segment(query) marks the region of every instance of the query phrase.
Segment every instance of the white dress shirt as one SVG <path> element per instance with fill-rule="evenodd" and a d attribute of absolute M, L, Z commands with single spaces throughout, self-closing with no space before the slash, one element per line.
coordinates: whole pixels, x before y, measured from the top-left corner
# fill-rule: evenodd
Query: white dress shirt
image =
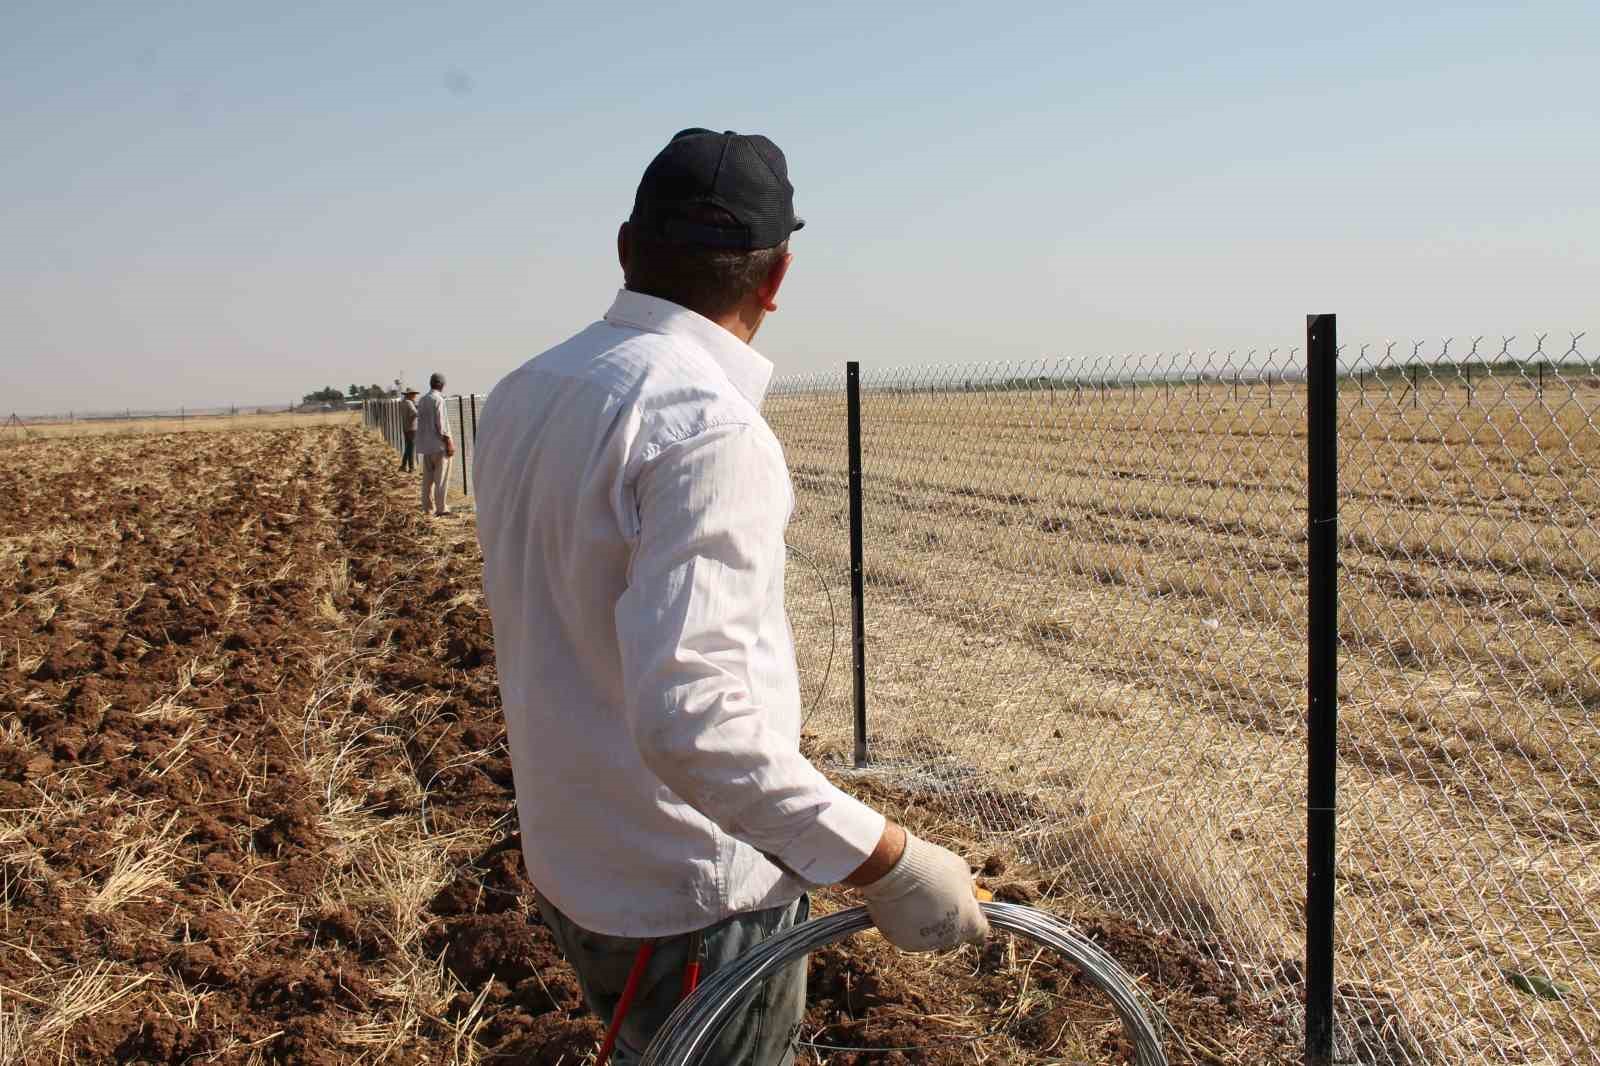
<path fill-rule="evenodd" d="M 450 427 L 445 397 L 437 390 L 430 390 L 417 403 L 418 420 L 414 445 L 415 454 L 422 457 L 446 452 L 445 440 L 450 437 Z"/>
<path fill-rule="evenodd" d="M 830 784 L 798 751 L 801 705 L 792 639 L 784 607 L 784 532 L 794 501 L 781 446 L 758 411 L 773 366 L 722 327 L 671 302 L 623 290 L 603 320 L 523 365 L 495 386 L 480 417 L 474 464 L 479 535 L 526 862 L 531 880 L 558 909 L 589 931 L 618 936 L 657 937 L 703 928 L 736 913 L 788 903 L 809 886 L 839 881 L 865 861 L 884 831 L 883 817 Z"/>

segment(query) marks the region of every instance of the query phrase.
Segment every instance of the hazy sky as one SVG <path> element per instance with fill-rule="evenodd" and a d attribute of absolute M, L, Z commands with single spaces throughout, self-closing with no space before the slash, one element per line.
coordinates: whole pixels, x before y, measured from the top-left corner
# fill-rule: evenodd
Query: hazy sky
<path fill-rule="evenodd" d="M 643 166 L 671 133 L 690 124 L 768 133 L 787 151 L 803 217 L 791 280 L 757 345 L 786 371 L 837 366 L 849 357 L 874 365 L 1296 343 L 1307 311 L 1337 311 L 1345 339 L 1577 330 L 1596 325 L 1600 266 L 1600 3 L 1489 4 L 783 3 L 98 3 L 4 0 L 0 9 L 0 365 L 7 388 L 0 412 L 284 401 L 318 386 L 450 372 L 452 389 L 485 389 L 511 367 L 602 315 L 620 281 L 612 243 Z"/>

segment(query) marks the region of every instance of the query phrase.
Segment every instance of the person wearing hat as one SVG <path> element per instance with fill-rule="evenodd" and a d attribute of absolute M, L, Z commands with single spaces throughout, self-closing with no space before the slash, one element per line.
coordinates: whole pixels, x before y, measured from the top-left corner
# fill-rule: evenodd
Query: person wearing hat
<path fill-rule="evenodd" d="M 402 426 L 404 442 L 404 449 L 400 471 L 412 473 L 415 469 L 415 441 L 418 418 L 418 410 L 415 400 L 419 393 L 416 389 L 408 387 L 403 391 L 401 405 Z"/>
<path fill-rule="evenodd" d="M 906 950 L 936 950 L 981 940 L 987 931 L 965 859 L 917 838 L 829 782 L 800 752 L 801 697 L 784 602 L 784 532 L 794 500 L 782 449 L 759 410 L 774 367 L 751 346 L 791 270 L 790 235 L 800 229 L 783 152 L 765 137 L 693 128 L 675 135 L 646 168 L 616 245 L 625 284 L 602 319 L 511 372 L 492 391 L 480 418 L 474 467 L 478 524 L 525 861 L 542 917 L 578 976 L 589 1006 L 616 1033 L 615 1062 L 633 1062 L 676 1004 L 694 967 L 706 973 L 808 915 L 807 889 L 835 883 L 857 886 L 882 934 Z M 805 1006 L 804 961 L 755 991 L 706 1061 L 763 1066 L 788 1063 Z M 632 974 L 637 991 L 623 1017 L 616 1009 Z"/>

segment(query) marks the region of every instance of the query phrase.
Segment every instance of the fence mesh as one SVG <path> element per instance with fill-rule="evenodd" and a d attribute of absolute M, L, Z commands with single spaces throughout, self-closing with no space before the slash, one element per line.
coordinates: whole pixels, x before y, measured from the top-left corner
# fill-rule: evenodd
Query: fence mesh
<path fill-rule="evenodd" d="M 1274 988 L 1288 979 L 1280 964 L 1299 955 L 1293 934 L 1304 885 L 1304 628 L 1271 624 L 1269 618 L 1303 609 L 1304 391 L 1288 351 L 1246 360 L 1167 358 L 1068 365 L 980 366 L 866 374 L 862 384 L 864 533 L 870 754 L 874 767 L 893 767 L 898 783 L 1013 845 L 1032 861 L 1150 927 L 1179 931 L 1257 986 Z M 772 400 L 768 413 L 790 456 L 799 499 L 790 539 L 846 568 L 849 545 L 840 532 L 847 502 L 842 397 L 808 419 Z M 817 716 L 843 749 L 849 734 L 848 687 L 838 686 L 832 714 Z M 811 620 L 791 602 L 804 658 Z"/>
<path fill-rule="evenodd" d="M 1580 350 L 1581 335 L 1552 348 L 1544 338 L 1463 345 L 1383 345 L 1343 351 L 1341 641 L 1340 981 L 1350 1019 L 1374 1021 L 1349 1033 L 1358 1053 L 1376 1062 L 1595 1062 L 1600 1038 L 1600 686 L 1600 450 L 1598 367 Z M 1374 1015 L 1393 1010 L 1395 1024 L 1378 1027 Z"/>
<path fill-rule="evenodd" d="M 1306 393 L 1301 352 L 1285 350 L 867 373 L 862 385 L 866 615 L 870 748 L 873 767 L 1014 846 L 1058 878 L 1058 890 L 1083 893 L 1189 942 L 1238 974 L 1299 1035 L 1305 868 Z M 1596 370 L 1574 344 L 1563 357 L 1480 358 L 1418 348 L 1345 351 L 1341 401 L 1342 709 L 1337 1041 L 1342 1062 L 1576 1062 L 1594 1056 L 1600 931 L 1596 931 L 1597 681 L 1596 495 L 1600 495 Z M 791 568 L 789 595 L 817 754 L 849 762 L 848 609 L 848 508 L 843 375 L 781 381 L 765 408 L 788 453 L 797 499 L 788 537 L 805 561 Z M 833 647 L 833 683 L 817 694 Z"/>
<path fill-rule="evenodd" d="M 845 374 L 841 371 L 788 377 L 772 384 L 762 411 L 782 440 L 794 490 L 794 508 L 786 535 L 788 554 L 786 604 L 795 639 L 807 733 L 827 743 L 850 750 L 853 725 L 848 683 L 850 662 L 849 537 L 848 473 L 845 455 L 847 424 Z"/>

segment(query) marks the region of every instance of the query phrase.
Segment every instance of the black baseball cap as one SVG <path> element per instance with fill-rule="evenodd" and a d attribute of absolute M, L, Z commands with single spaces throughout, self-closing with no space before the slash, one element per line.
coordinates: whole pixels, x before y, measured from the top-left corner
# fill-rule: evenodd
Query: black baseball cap
<path fill-rule="evenodd" d="M 668 241 L 726 250 L 754 250 L 775 247 L 805 224 L 794 215 L 793 194 L 783 153 L 768 137 L 692 128 L 678 132 L 648 165 L 638 187 L 630 224 Z M 712 205 L 728 211 L 734 222 L 714 226 L 696 218 L 694 209 Z"/>

